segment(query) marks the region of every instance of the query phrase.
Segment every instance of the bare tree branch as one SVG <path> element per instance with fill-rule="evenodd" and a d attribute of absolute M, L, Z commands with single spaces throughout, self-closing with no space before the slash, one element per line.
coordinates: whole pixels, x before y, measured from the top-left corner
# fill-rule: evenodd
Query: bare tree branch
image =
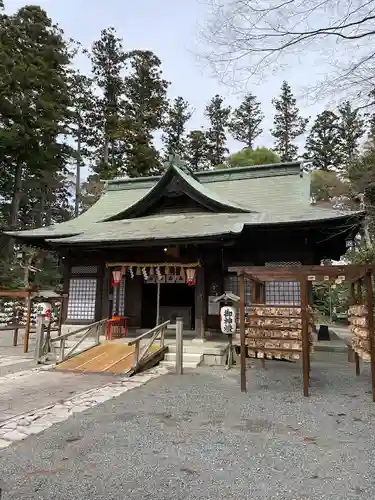
<path fill-rule="evenodd" d="M 321 94 L 340 91 L 348 97 L 358 99 L 358 105 L 365 105 L 369 93 L 375 86 L 375 52 L 372 44 L 375 39 L 375 0 L 204 0 L 209 7 L 209 17 L 201 32 L 209 48 L 205 56 L 218 75 L 225 81 L 234 79 L 235 83 L 256 79 L 263 80 L 268 74 L 288 65 L 293 65 L 296 56 L 310 54 L 314 51 L 319 55 L 318 61 L 320 67 L 326 66 L 327 70 L 323 80 L 315 83 Z"/>

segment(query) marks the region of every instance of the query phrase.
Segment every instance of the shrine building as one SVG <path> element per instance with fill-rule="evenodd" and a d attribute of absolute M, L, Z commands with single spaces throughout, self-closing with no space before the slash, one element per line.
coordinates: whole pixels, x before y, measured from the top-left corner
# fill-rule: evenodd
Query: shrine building
<path fill-rule="evenodd" d="M 364 212 L 345 212 L 316 206 L 310 202 L 310 177 L 298 162 L 215 170 L 193 173 L 182 162 L 171 162 L 161 176 L 119 179 L 107 182 L 104 193 L 96 204 L 75 219 L 43 228 L 9 233 L 21 243 L 58 252 L 62 262 L 64 292 L 69 295 L 64 314 L 64 324 L 69 325 L 84 325 L 115 315 L 128 317 L 129 328 L 150 329 L 168 319 L 173 323 L 177 316 L 184 317 L 184 330 L 192 330 L 201 338 L 206 332 L 220 330 L 219 305 L 214 299 L 226 291 L 239 295 L 239 277 L 230 269 L 240 267 L 320 264 L 323 259 L 339 259 L 345 252 L 348 243 L 359 230 L 364 216 Z M 266 283 L 265 300 L 266 304 L 297 304 L 300 298 L 298 281 Z M 245 291 L 246 306 L 251 303 L 250 283 Z"/>

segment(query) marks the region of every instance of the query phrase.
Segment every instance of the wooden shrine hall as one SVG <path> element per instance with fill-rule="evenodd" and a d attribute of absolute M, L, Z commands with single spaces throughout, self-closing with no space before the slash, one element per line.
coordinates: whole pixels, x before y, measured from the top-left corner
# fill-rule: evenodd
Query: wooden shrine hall
<path fill-rule="evenodd" d="M 174 160 L 166 164 L 161 176 L 109 180 L 99 201 L 75 219 L 47 227 L 7 233 L 22 244 L 52 250 L 60 256 L 64 290 L 68 297 L 63 313 L 64 326 L 91 324 L 104 318 L 121 317 L 126 319 L 127 328 L 136 330 L 151 329 L 157 324 L 181 316 L 184 320 L 184 331 L 203 339 L 212 332 L 220 331 L 219 303 L 214 299 L 227 291 L 240 295 L 240 278 L 236 269 L 260 266 L 275 269 L 272 280 L 267 280 L 263 288 L 264 304 L 300 305 L 300 278 L 281 279 L 276 270 L 280 267 L 318 265 L 324 259 L 339 259 L 360 229 L 365 214 L 361 211 L 342 211 L 319 207 L 311 203 L 309 175 L 298 162 L 205 171 L 196 173 L 189 170 L 183 162 Z M 251 280 L 245 280 L 243 293 L 246 306 L 250 306 L 254 287 Z"/>

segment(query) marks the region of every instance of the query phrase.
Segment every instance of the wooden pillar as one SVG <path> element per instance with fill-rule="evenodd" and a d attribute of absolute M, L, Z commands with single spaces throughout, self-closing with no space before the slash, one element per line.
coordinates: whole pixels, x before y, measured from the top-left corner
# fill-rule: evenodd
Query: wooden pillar
<path fill-rule="evenodd" d="M 205 340 L 205 336 L 206 316 L 205 314 L 206 310 L 206 303 L 207 299 L 205 291 L 205 279 L 204 266 L 199 266 L 196 271 L 195 299 L 195 329 L 196 337 L 202 339 L 200 340 Z"/>
<path fill-rule="evenodd" d="M 309 322 L 308 299 L 308 289 L 306 276 L 302 276 L 300 280 L 301 300 L 301 309 L 302 331 L 302 356 L 303 378 L 303 388 L 304 396 L 307 397 L 309 396 L 309 378 L 310 364 L 309 341 Z"/>
<path fill-rule="evenodd" d="M 28 353 L 29 347 L 29 342 L 31 323 L 31 319 L 32 299 L 31 290 L 28 290 L 28 294 L 26 300 L 26 321 L 24 337 L 24 353 Z"/>
<path fill-rule="evenodd" d="M 242 273 L 240 276 L 240 378 L 241 392 L 247 392 L 246 383 L 246 352 L 245 329 L 245 278 Z"/>
<path fill-rule="evenodd" d="M 99 319 L 109 318 L 111 316 L 112 312 L 109 308 L 109 295 L 110 291 L 111 273 L 111 269 L 106 267 L 105 267 L 103 271 L 103 277 L 101 303 L 101 316 Z"/>
<path fill-rule="evenodd" d="M 362 281 L 361 279 L 357 281 L 357 300 L 359 304 L 362 304 Z"/>
<path fill-rule="evenodd" d="M 373 296 L 372 271 L 367 271 L 365 279 L 366 288 L 367 292 L 367 316 L 369 335 L 370 350 L 371 362 L 371 368 L 372 390 L 372 394 L 373 402 L 375 402 L 375 351 L 374 328 L 374 324 L 373 309 L 374 303 Z"/>
<path fill-rule="evenodd" d="M 104 278 L 105 276 L 105 272 L 104 265 L 102 265 L 104 264 L 98 265 L 98 272 L 96 277 L 97 281 L 96 288 L 95 311 L 95 321 L 100 321 L 103 317 L 102 313 L 103 301 L 103 291 L 105 286 L 105 282 Z"/>
<path fill-rule="evenodd" d="M 70 274 L 71 264 L 68 258 L 66 258 L 63 262 L 63 270 L 62 274 L 63 280 L 63 294 L 67 296 L 66 297 L 64 301 L 63 299 L 62 305 L 61 320 L 61 324 L 64 324 L 67 318 L 68 308 L 69 296 Z"/>
<path fill-rule="evenodd" d="M 354 305 L 358 303 L 357 293 L 358 287 L 357 287 L 355 282 L 350 283 L 350 305 Z M 360 359 L 357 353 L 355 352 L 354 351 L 355 371 L 357 376 L 361 375 L 360 374 Z M 349 354 L 348 357 L 349 359 Z"/>

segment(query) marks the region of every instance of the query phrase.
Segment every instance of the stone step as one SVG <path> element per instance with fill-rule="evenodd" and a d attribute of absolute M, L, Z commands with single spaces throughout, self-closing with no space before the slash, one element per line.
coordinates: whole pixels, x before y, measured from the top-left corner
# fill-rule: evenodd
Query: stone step
<path fill-rule="evenodd" d="M 213 345 L 209 343 L 204 344 L 196 344 L 198 345 L 191 344 L 187 344 L 183 346 L 183 352 L 191 354 L 218 354 L 225 350 L 225 344 L 219 346 Z M 168 352 L 172 353 L 176 353 L 176 343 L 171 344 L 167 343 Z"/>
<path fill-rule="evenodd" d="M 203 355 L 198 353 L 188 353 L 184 352 L 183 355 L 183 364 L 188 363 L 196 363 L 196 366 L 199 366 L 203 359 Z M 174 363 L 176 362 L 176 353 L 174 352 L 167 352 L 164 357 L 165 362 L 166 361 L 170 361 Z"/>
<path fill-rule="evenodd" d="M 159 364 L 159 366 L 166 368 L 170 368 L 174 369 L 176 366 L 175 361 L 161 361 Z M 199 366 L 197 363 L 193 362 L 188 362 L 190 363 L 184 362 L 183 363 L 183 368 L 186 369 L 194 369 L 198 367 Z"/>

